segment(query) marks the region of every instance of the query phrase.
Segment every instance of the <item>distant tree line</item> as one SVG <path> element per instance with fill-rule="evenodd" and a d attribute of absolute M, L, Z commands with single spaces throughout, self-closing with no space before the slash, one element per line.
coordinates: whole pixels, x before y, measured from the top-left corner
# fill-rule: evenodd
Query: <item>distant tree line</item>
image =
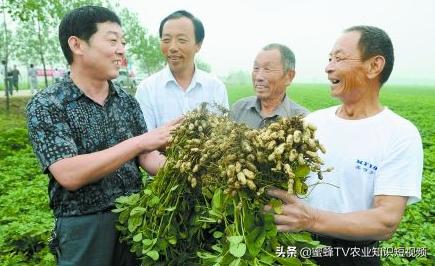
<path fill-rule="evenodd" d="M 77 7 L 85 5 L 99 5 L 107 7 L 113 10 L 120 16 L 127 41 L 127 61 L 134 62 L 138 69 L 148 74 L 150 74 L 162 68 L 165 62 L 159 48 L 159 38 L 148 33 L 147 29 L 140 24 L 137 14 L 125 8 L 121 8 L 118 2 L 108 0 L 2 0 L 2 15 L 3 19 L 0 42 L 0 57 L 7 65 L 10 60 L 27 66 L 31 64 L 42 66 L 45 72 L 48 67 L 53 68 L 54 66 L 67 65 L 58 42 L 58 26 L 63 16 L 69 11 Z M 47 76 L 45 74 L 45 82 L 48 86 Z"/>

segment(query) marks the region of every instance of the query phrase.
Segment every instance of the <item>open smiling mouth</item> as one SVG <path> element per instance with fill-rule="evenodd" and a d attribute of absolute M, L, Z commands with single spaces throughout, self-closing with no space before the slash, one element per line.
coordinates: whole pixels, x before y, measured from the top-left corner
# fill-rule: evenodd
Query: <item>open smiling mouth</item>
<path fill-rule="evenodd" d="M 169 59 L 167 60 L 172 61 L 177 61 L 181 59 L 181 57 L 173 56 L 167 58 Z"/>

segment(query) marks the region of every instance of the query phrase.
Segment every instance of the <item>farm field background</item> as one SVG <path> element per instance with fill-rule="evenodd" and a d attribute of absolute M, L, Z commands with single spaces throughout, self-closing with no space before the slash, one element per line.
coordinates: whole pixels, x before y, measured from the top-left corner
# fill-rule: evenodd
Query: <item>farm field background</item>
<path fill-rule="evenodd" d="M 11 102 L 11 110 L 9 114 L 5 113 L 5 99 L 0 97 L 0 265 L 54 265 L 54 258 L 48 253 L 47 243 L 53 220 L 48 204 L 47 185 L 48 181 L 46 176 L 41 173 L 28 141 L 24 112 L 24 108 L 29 98 L 23 97 L 12 97 Z M 423 200 L 407 208 L 405 215 L 398 229 L 391 240 L 382 243 L 382 247 L 399 249 L 396 253 L 402 248 L 425 248 L 428 255 L 417 258 L 408 258 L 393 256 L 383 258 L 384 265 L 434 265 L 435 241 L 435 210 L 433 206 L 435 193 L 432 189 L 435 185 L 435 86 L 387 86 L 381 89 L 381 99 L 384 105 L 411 121 L 416 125 L 422 136 L 424 148 L 424 173 L 422 189 Z M 329 86 L 325 84 L 293 84 L 289 90 L 289 94 L 292 99 L 313 111 L 322 108 L 337 104 L 338 101 L 329 97 Z M 230 104 L 245 96 L 254 95 L 249 84 L 236 85 L 227 84 Z"/>

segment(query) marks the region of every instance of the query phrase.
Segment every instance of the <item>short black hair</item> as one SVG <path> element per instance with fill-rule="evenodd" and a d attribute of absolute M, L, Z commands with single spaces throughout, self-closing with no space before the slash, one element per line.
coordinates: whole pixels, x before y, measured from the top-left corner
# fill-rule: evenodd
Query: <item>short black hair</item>
<path fill-rule="evenodd" d="M 112 11 L 104 7 L 98 6 L 84 6 L 75 9 L 66 14 L 63 18 L 59 26 L 59 41 L 64 55 L 69 65 L 73 62 L 72 52 L 67 41 L 71 36 L 75 36 L 87 42 L 96 31 L 97 33 L 97 23 L 112 22 L 119 24 L 121 27 L 121 22 L 118 16 Z"/>
<path fill-rule="evenodd" d="M 187 11 L 183 10 L 179 10 L 172 13 L 163 19 L 160 24 L 159 31 L 159 37 L 162 38 L 163 27 L 165 23 L 169 20 L 179 19 L 180 18 L 185 17 L 191 20 L 193 24 L 194 28 L 195 38 L 195 43 L 197 44 L 201 44 L 204 38 L 205 34 L 204 27 L 201 21 L 197 18 Z"/>
<path fill-rule="evenodd" d="M 385 65 L 383 70 L 380 75 L 380 80 L 381 86 L 387 81 L 393 69 L 394 63 L 394 51 L 391 39 L 385 31 L 379 28 L 372 26 L 354 26 L 345 30 L 344 32 L 349 32 L 356 31 L 361 34 L 358 45 L 362 56 L 363 61 L 375 56 L 379 55 L 385 57 Z"/>

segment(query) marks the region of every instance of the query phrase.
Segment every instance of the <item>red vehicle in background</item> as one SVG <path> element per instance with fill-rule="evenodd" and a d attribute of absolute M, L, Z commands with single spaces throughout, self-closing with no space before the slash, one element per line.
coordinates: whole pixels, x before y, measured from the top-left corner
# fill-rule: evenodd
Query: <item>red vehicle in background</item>
<path fill-rule="evenodd" d="M 62 77 L 65 73 L 66 71 L 62 69 L 58 69 L 56 68 L 54 69 L 46 69 L 46 73 L 47 77 L 55 77 L 59 76 Z M 44 75 L 44 70 L 42 69 L 36 69 L 36 75 L 39 77 L 43 77 Z"/>

